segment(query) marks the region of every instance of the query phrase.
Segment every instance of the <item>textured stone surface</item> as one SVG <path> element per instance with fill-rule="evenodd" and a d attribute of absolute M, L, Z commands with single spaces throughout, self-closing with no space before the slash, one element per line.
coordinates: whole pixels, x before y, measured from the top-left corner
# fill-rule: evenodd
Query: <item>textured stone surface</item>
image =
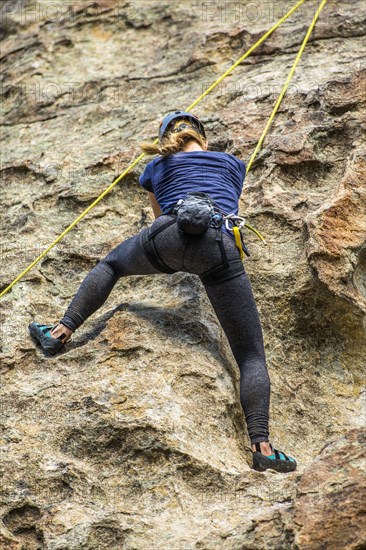
<path fill-rule="evenodd" d="M 347 543 L 348 548 L 364 548 L 366 528 L 365 502 L 366 498 L 365 476 L 366 440 L 364 430 L 355 429 L 350 431 L 338 440 L 326 444 L 316 459 L 304 472 L 298 486 L 298 497 L 295 501 L 295 511 L 294 518 L 296 526 L 299 526 L 295 539 L 299 547 L 304 549 L 341 548 Z"/>
<path fill-rule="evenodd" d="M 77 333 L 65 352 L 47 359 L 28 337 L 27 326 L 33 319 L 50 322 L 59 319 L 86 273 L 114 246 L 153 221 L 145 191 L 137 185 L 144 163 L 138 166 L 0 302 L 1 337 L 2 495 L 0 546 L 10 550 L 147 549 L 360 549 L 366 544 L 362 512 L 364 468 L 365 372 L 366 249 L 365 82 L 365 17 L 363 0 L 335 2 L 328 0 L 270 132 L 245 183 L 239 209 L 268 240 L 266 248 L 250 233 L 246 238 L 252 256 L 245 261 L 261 315 L 271 382 L 271 437 L 275 446 L 296 457 L 299 467 L 292 475 L 253 472 L 244 446 L 249 444 L 239 400 L 239 372 L 198 277 L 183 274 L 126 278 L 120 281 L 106 303 Z M 289 9 L 289 2 L 158 2 L 154 0 L 74 2 L 22 1 L 2 2 L 1 53 L 2 60 L 1 257 L 0 289 L 5 287 L 108 186 L 139 153 L 138 142 L 155 137 L 158 122 L 168 110 L 186 107 Z M 248 162 L 310 22 L 316 3 L 308 1 L 222 84 L 195 109 L 207 127 L 211 148 L 236 154 Z"/>

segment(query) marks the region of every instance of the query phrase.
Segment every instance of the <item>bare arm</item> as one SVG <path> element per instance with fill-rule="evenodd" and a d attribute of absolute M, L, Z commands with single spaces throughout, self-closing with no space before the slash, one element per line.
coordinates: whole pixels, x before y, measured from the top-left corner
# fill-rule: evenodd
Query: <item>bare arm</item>
<path fill-rule="evenodd" d="M 151 204 L 155 217 L 156 218 L 157 218 L 163 214 L 160 208 L 155 197 L 154 193 L 150 192 L 148 192 L 149 194 Z"/>

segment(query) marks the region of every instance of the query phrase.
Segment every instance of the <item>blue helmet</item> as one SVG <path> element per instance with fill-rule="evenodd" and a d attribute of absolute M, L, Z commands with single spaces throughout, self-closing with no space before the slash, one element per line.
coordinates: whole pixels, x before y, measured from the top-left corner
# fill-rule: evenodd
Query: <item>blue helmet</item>
<path fill-rule="evenodd" d="M 182 111 L 174 111 L 165 116 L 160 124 L 159 131 L 159 141 L 161 142 L 165 136 L 169 127 L 170 123 L 176 119 L 187 119 L 192 121 L 204 138 L 206 138 L 206 134 L 203 126 L 198 117 L 193 115 L 188 112 Z"/>

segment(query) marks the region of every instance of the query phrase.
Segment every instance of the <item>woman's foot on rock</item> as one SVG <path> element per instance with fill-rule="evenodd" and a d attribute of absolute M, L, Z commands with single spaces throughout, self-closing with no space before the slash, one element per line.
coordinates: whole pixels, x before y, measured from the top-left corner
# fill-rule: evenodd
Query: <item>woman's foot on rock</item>
<path fill-rule="evenodd" d="M 53 338 L 60 339 L 64 344 L 70 340 L 73 333 L 73 332 L 70 328 L 66 326 L 61 323 L 58 323 L 50 332 L 50 334 Z"/>
<path fill-rule="evenodd" d="M 267 442 L 261 442 L 259 443 L 260 447 L 260 452 L 266 456 L 272 455 L 273 453 L 273 451 L 270 443 L 269 441 Z M 256 445 L 255 443 L 251 445 L 251 448 L 254 453 L 255 452 L 257 451 Z"/>
<path fill-rule="evenodd" d="M 294 471 L 297 466 L 296 459 L 286 455 L 283 451 L 279 451 L 272 446 L 269 442 L 259 442 L 251 445 L 250 451 L 252 451 L 253 459 L 253 469 L 260 471 L 264 471 L 268 469 L 272 469 L 276 471 L 284 473 Z"/>
<path fill-rule="evenodd" d="M 58 325 L 47 325 L 35 322 L 33 322 L 28 327 L 31 335 L 44 350 L 50 354 L 54 354 L 58 352 L 70 338 L 72 333 L 71 329 L 59 323 Z"/>

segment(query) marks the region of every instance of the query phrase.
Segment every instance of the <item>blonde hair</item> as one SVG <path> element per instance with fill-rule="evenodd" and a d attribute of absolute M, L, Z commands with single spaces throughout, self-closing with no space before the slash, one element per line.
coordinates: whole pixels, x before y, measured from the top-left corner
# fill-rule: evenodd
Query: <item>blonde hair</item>
<path fill-rule="evenodd" d="M 185 145 L 190 141 L 196 141 L 203 150 L 206 146 L 206 140 L 200 133 L 193 129 L 187 129 L 177 133 L 170 133 L 163 139 L 162 143 L 155 144 L 141 143 L 140 147 L 145 154 L 150 155 L 158 154 L 164 156 L 171 155 L 184 150 Z"/>

